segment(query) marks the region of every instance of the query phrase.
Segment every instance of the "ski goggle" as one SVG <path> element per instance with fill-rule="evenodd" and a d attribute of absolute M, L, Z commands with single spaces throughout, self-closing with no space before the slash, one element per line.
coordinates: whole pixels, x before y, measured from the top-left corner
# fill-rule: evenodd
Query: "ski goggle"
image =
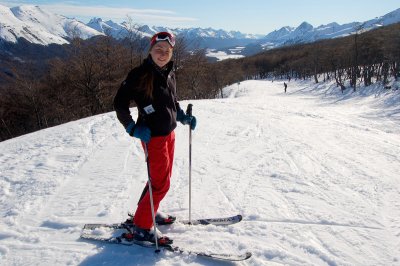
<path fill-rule="evenodd" d="M 173 34 L 166 32 L 158 32 L 160 33 L 156 33 L 151 39 L 150 44 L 151 47 L 157 43 L 157 42 L 162 41 L 168 41 L 168 42 L 173 48 L 175 45 L 175 38 Z"/>

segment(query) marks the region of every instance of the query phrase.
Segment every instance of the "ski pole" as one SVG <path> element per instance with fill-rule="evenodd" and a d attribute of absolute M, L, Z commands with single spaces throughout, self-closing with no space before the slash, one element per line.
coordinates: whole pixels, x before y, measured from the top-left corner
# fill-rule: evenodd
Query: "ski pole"
<path fill-rule="evenodd" d="M 189 124 L 189 224 L 191 224 L 191 173 L 192 155 L 192 133 L 191 124 Z M 192 104 L 188 104 L 186 112 L 187 115 L 192 116 Z"/>
<path fill-rule="evenodd" d="M 154 206 L 152 188 L 151 177 L 150 172 L 150 168 L 148 150 L 148 145 L 146 142 L 144 146 L 146 160 L 148 176 L 148 187 L 150 196 L 150 200 L 151 210 L 154 228 L 154 233 L 156 248 L 155 252 L 159 254 L 160 250 L 158 246 L 158 239 L 156 223 L 155 218 Z"/>

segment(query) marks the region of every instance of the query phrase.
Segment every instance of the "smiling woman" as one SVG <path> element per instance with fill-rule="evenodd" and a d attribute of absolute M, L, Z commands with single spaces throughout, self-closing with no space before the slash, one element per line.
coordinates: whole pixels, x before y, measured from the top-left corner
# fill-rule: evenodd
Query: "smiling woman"
<path fill-rule="evenodd" d="M 190 125 L 190 129 L 194 131 L 196 124 L 196 118 L 190 114 L 185 114 L 177 101 L 175 76 L 173 70 L 172 56 L 175 43 L 175 38 L 173 34 L 166 32 L 160 32 L 151 37 L 149 55 L 141 65 L 131 70 L 128 76 L 119 89 L 114 100 L 114 107 L 119 120 L 129 135 L 140 140 L 146 157 L 149 180 L 142 193 L 134 216 L 125 223 L 132 229 L 130 234 L 125 236 L 127 240 L 148 241 L 163 245 L 172 243 L 171 239 L 165 236 L 158 236 L 154 223 L 173 223 L 175 217 L 156 214 L 160 203 L 169 190 L 174 158 L 175 142 L 175 129 L 178 121 L 185 125 Z M 138 117 L 135 123 L 132 117 L 129 108 L 131 100 L 135 102 L 138 110 Z M 150 231 L 153 225 L 155 230 Z"/>
<path fill-rule="evenodd" d="M 171 46 L 167 43 L 163 42 L 164 43 L 158 43 L 151 49 L 150 53 L 152 57 L 155 64 L 161 68 L 162 68 L 171 60 L 172 56 L 172 50 Z"/>
<path fill-rule="evenodd" d="M 155 34 L 152 38 L 150 44 L 151 48 L 150 49 L 150 54 L 154 62 L 158 67 L 162 68 L 171 60 L 173 52 L 173 48 L 175 44 L 175 38 L 173 35 L 166 32 L 160 32 L 162 33 Z"/>

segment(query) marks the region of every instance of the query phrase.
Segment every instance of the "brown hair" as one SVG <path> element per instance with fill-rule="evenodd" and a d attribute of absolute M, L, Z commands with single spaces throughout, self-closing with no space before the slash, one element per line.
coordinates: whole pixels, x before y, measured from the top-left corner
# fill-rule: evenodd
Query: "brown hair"
<path fill-rule="evenodd" d="M 147 99 L 152 99 L 153 87 L 153 72 L 154 71 L 150 70 L 146 72 L 145 72 L 143 76 L 140 79 L 140 87 L 142 91 L 143 91 L 146 98 Z"/>

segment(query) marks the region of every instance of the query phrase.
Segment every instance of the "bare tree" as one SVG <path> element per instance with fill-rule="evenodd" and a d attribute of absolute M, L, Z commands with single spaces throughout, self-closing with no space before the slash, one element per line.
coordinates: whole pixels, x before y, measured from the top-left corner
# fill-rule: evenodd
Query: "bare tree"
<path fill-rule="evenodd" d="M 146 48 L 147 46 L 148 48 L 148 41 L 143 41 L 143 38 L 144 39 L 139 30 L 140 26 L 136 23 L 134 22 L 132 17 L 128 15 L 126 16 L 127 20 L 123 24 L 125 27 L 126 32 L 122 33 L 127 44 L 129 48 L 130 68 L 132 68 L 139 63 L 143 61 L 143 58 L 145 54 Z"/>

